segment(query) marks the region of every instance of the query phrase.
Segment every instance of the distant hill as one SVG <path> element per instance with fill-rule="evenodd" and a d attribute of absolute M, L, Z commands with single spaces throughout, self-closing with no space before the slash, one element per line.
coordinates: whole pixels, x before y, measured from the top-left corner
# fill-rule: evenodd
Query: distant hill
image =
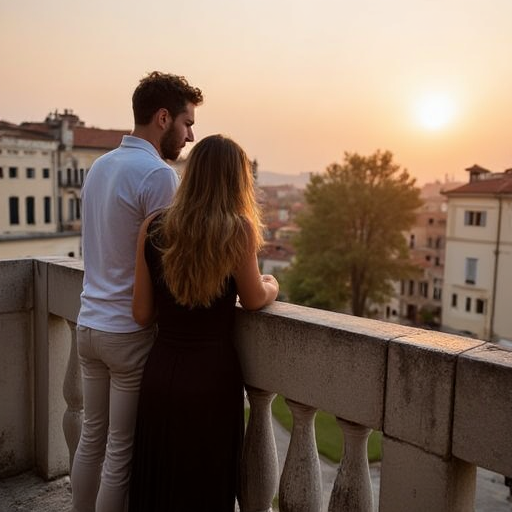
<path fill-rule="evenodd" d="M 290 184 L 302 189 L 306 187 L 309 182 L 311 173 L 290 174 L 278 173 L 266 171 L 258 171 L 258 185 L 263 186 L 290 185 Z"/>

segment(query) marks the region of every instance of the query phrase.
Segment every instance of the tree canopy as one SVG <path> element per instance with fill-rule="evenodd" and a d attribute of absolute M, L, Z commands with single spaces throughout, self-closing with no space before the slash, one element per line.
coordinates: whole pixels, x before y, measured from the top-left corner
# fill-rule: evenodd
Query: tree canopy
<path fill-rule="evenodd" d="M 327 168 L 325 173 L 312 175 L 305 193 L 307 206 L 298 220 L 300 231 L 295 240 L 296 258 L 286 275 L 285 284 L 290 300 L 295 303 L 337 311 L 349 308 L 354 315 L 365 316 L 369 304 L 385 302 L 393 293 L 392 282 L 411 276 L 417 268 L 409 260 L 407 242 L 403 233 L 411 228 L 414 222 L 417 208 L 422 204 L 415 181 L 405 169 L 394 163 L 392 153 L 378 151 L 367 157 L 345 152 L 343 164 L 334 163 Z"/>

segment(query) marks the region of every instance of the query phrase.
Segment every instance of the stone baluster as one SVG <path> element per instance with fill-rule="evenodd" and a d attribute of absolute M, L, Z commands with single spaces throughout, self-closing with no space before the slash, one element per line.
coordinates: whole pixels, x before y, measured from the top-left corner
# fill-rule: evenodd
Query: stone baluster
<path fill-rule="evenodd" d="M 286 399 L 293 416 L 293 425 L 290 442 L 284 467 L 280 482 L 279 495 L 279 512 L 320 512 L 322 504 L 322 488 L 320 466 L 315 437 L 314 420 L 316 412 L 315 408 Z"/>
<path fill-rule="evenodd" d="M 67 321 L 71 331 L 71 338 L 70 353 L 63 386 L 63 394 L 67 407 L 63 417 L 63 429 L 69 452 L 70 473 L 73 464 L 73 460 L 80 437 L 83 410 L 82 389 L 80 369 L 78 359 L 76 333 L 76 323 Z"/>
<path fill-rule="evenodd" d="M 276 445 L 272 424 L 271 404 L 276 394 L 270 392 L 246 386 L 247 393 L 250 406 L 250 414 L 245 436 L 241 477 L 241 511 L 246 512 L 267 512 L 272 510 L 272 502 L 277 492 L 279 475 L 279 469 Z"/>
<path fill-rule="evenodd" d="M 371 429 L 354 423 L 337 418 L 337 422 L 343 430 L 344 436 L 344 454 L 340 464 L 330 499 L 328 512 L 373 512 L 373 498 L 367 453 L 367 444 Z"/>

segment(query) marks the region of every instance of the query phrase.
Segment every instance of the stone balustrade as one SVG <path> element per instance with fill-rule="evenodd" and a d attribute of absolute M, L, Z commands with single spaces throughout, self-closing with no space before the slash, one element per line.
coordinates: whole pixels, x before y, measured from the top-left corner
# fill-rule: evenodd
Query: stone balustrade
<path fill-rule="evenodd" d="M 322 488 L 313 422 L 317 409 L 334 414 L 344 435 L 345 448 L 331 495 L 329 511 L 371 512 L 373 505 L 366 450 L 368 435 L 372 429 L 384 432 L 379 507 L 381 512 L 468 512 L 473 510 L 476 465 L 504 474 L 512 475 L 512 353 L 481 341 L 281 303 L 277 303 L 259 312 L 237 311 L 236 342 L 244 374 L 250 406 L 242 468 L 242 512 L 269 511 L 277 494 L 281 512 L 320 512 Z M 74 331 L 82 279 L 81 263 L 71 259 L 0 260 L 0 342 L 3 357 L 0 362 L 0 477 L 34 467 L 48 479 L 67 472 L 78 440 L 80 425 L 81 394 Z M 271 403 L 276 393 L 284 396 L 293 416 L 293 429 L 282 475 L 279 471 L 271 418 Z"/>

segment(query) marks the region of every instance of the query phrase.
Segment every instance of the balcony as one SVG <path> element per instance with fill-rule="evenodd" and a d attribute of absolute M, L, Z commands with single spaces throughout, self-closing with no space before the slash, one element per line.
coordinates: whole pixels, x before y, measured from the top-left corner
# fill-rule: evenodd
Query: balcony
<path fill-rule="evenodd" d="M 84 170 L 80 168 L 80 174 L 78 169 L 67 169 L 67 173 L 65 175 L 62 170 L 58 172 L 58 187 L 62 188 L 81 189 L 83 184 L 84 176 Z"/>
<path fill-rule="evenodd" d="M 237 311 L 237 342 L 252 410 L 247 428 L 242 479 L 246 512 L 270 511 L 274 496 L 278 494 L 280 511 L 315 512 L 327 508 L 321 503 L 326 492 L 330 495 L 329 511 L 372 512 L 465 512 L 475 510 L 477 466 L 502 475 L 512 475 L 512 353 L 482 341 L 281 303 L 277 303 L 260 312 Z M 80 434 L 81 396 L 74 330 L 82 282 L 81 262 L 70 258 L 0 260 L 0 325 L 2 352 L 0 363 L 0 479 L 34 468 L 46 480 L 66 475 Z M 334 414 L 345 437 L 345 455 L 335 473 L 333 486 L 325 490 L 315 443 L 313 418 L 318 409 Z M 282 471 L 279 467 L 270 404 L 276 392 L 286 397 L 295 422 Z M 374 502 L 369 468 L 366 457 L 366 442 L 371 429 L 384 432 L 378 504 Z"/>

